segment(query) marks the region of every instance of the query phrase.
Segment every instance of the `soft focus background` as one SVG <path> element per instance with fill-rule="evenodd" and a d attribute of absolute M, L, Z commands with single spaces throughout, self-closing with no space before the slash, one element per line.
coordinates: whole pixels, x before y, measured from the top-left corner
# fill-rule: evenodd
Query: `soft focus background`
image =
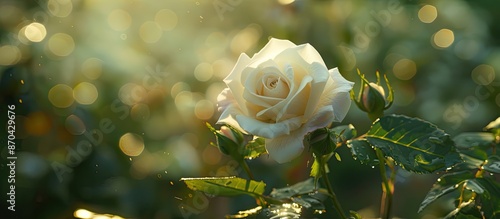
<path fill-rule="evenodd" d="M 218 117 L 215 98 L 225 86 L 222 82 L 242 52 L 252 55 L 265 45 L 270 37 L 289 39 L 297 44 L 310 43 L 320 52 L 329 68 L 338 67 L 344 77 L 359 84 L 356 68 L 374 81 L 376 71 L 387 75 L 396 91 L 395 102 L 390 112 L 423 118 L 434 123 L 452 135 L 465 131 L 477 131 L 500 115 L 500 25 L 499 2 L 494 0 L 476 1 L 452 0 L 428 1 L 388 0 L 384 1 L 314 0 L 170 0 L 158 1 L 136 0 L 37 0 L 33 1 L 1 0 L 0 5 L 0 57 L 1 123 L 6 124 L 7 104 L 16 104 L 17 161 L 16 166 L 16 218 L 217 218 L 256 206 L 255 200 L 245 197 L 232 199 L 211 197 L 188 190 L 179 179 L 185 177 L 237 175 L 247 177 L 238 165 L 209 144 L 214 138 L 205 125 L 205 121 L 214 124 Z M 359 164 L 352 159 L 347 148 L 341 148 L 342 162 L 331 160 L 330 167 L 334 188 L 345 208 L 359 211 L 365 218 L 377 217 L 381 190 L 377 169 Z M 420 214 L 415 213 L 420 203 L 438 175 L 415 175 L 401 170 L 398 174 L 395 197 L 394 215 L 403 218 L 439 218 L 453 207 L 450 201 L 442 201 Z M 308 177 L 311 155 L 306 149 L 301 157 L 293 162 L 279 165 L 265 156 L 249 162 L 257 179 L 266 181 L 268 191 L 304 180 Z M 343 124 L 353 123 L 361 134 L 369 128 L 368 117 L 353 105 Z M 1 140 L 1 194 L 7 194 L 7 166 L 6 131 L 2 131 Z M 1 215 L 7 215 L 7 202 L 1 200 Z M 332 217 L 328 210 L 325 215 L 314 215 L 320 218 Z"/>

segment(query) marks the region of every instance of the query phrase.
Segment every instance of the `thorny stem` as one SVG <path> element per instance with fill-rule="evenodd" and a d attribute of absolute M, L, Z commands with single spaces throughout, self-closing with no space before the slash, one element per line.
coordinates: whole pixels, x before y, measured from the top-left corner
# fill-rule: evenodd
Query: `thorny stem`
<path fill-rule="evenodd" d="M 381 217 L 385 219 L 389 219 L 392 208 L 392 201 L 395 173 L 395 168 L 391 168 L 391 174 L 390 179 L 388 179 L 385 166 L 386 161 L 387 161 L 383 155 L 382 151 L 376 147 L 376 151 L 377 157 L 379 161 L 379 167 L 381 176 L 383 181 L 381 203 L 381 207 L 380 211 Z"/>
<path fill-rule="evenodd" d="M 342 219 L 347 219 L 347 218 L 340 203 L 337 198 L 335 193 L 334 192 L 326 171 L 325 166 L 325 162 L 321 161 L 320 162 L 320 170 L 321 176 L 324 182 L 324 184 L 326 184 L 329 195 L 333 202 L 334 206 L 334 207 L 339 213 Z"/>

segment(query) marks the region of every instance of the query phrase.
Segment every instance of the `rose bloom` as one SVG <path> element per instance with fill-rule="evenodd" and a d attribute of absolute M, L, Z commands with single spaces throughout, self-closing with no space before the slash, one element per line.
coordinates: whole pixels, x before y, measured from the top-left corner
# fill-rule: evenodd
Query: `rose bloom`
<path fill-rule="evenodd" d="M 218 97 L 218 108 L 222 113 L 217 123 L 230 125 L 248 134 L 265 138 L 265 145 L 270 157 L 280 163 L 284 163 L 300 155 L 303 149 L 303 138 L 307 133 L 327 126 L 333 122 L 341 122 L 347 113 L 351 103 L 349 92 L 354 84 L 341 76 L 337 68 L 328 70 L 319 53 L 309 44 L 296 45 L 288 40 L 272 39 L 268 42 L 263 49 L 251 58 L 243 53 L 228 76 L 224 80 L 228 87 L 221 92 Z"/>

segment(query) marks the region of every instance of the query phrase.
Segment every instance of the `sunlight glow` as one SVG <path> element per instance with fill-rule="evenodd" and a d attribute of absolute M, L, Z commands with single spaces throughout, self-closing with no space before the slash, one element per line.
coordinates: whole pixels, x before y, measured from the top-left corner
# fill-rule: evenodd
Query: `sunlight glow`
<path fill-rule="evenodd" d="M 45 26 L 42 24 L 37 22 L 33 22 L 25 27 L 24 30 L 25 37 L 32 42 L 39 42 L 43 40 L 46 36 L 47 32 Z"/>
<path fill-rule="evenodd" d="M 454 32 L 448 29 L 441 29 L 433 35 L 433 42 L 437 47 L 442 48 L 446 48 L 450 46 L 454 41 Z"/>
<path fill-rule="evenodd" d="M 431 5 L 424 5 L 418 12 L 418 16 L 421 22 L 426 23 L 432 23 L 437 17 L 437 8 Z"/>
<path fill-rule="evenodd" d="M 139 156 L 143 151 L 145 147 L 144 145 L 144 141 L 142 137 L 136 134 L 131 133 L 127 133 L 123 135 L 122 135 L 119 141 L 119 146 L 121 150 L 125 155 L 130 156 Z"/>
<path fill-rule="evenodd" d="M 48 98 L 51 103 L 56 107 L 61 108 L 66 108 L 72 105 L 74 101 L 72 88 L 67 85 L 63 84 L 57 84 L 49 90 L 48 94 Z"/>

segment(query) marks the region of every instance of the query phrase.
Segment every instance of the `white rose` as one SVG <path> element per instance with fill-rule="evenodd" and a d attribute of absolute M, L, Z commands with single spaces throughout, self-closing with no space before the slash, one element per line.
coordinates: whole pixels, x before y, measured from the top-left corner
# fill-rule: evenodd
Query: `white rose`
<path fill-rule="evenodd" d="M 287 40 L 281 40 L 272 38 L 263 49 L 251 58 L 242 53 L 230 74 L 224 80 L 228 87 L 222 91 L 218 98 L 219 109 L 222 113 L 217 123 L 228 124 L 246 133 L 265 138 L 266 149 L 273 159 L 280 163 L 286 162 L 298 156 L 303 150 L 303 138 L 307 133 L 326 126 L 333 122 L 341 122 L 347 113 L 351 103 L 349 92 L 354 84 L 341 76 L 337 68 L 328 70 L 319 53 L 309 44 L 297 45 Z"/>

